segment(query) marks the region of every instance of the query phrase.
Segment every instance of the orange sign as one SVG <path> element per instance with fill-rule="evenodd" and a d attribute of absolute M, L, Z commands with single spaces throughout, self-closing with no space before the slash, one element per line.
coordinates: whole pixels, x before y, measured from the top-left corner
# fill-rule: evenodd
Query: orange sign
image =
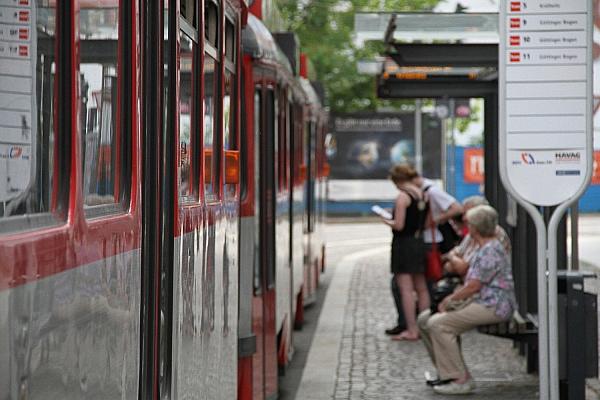
<path fill-rule="evenodd" d="M 464 179 L 465 183 L 473 183 L 482 184 L 484 181 L 484 152 L 482 148 L 465 148 L 464 153 L 464 161 L 463 165 L 464 171 Z"/>
<path fill-rule="evenodd" d="M 600 151 L 595 151 L 594 154 L 593 172 L 591 184 L 598 185 L 600 184 Z"/>

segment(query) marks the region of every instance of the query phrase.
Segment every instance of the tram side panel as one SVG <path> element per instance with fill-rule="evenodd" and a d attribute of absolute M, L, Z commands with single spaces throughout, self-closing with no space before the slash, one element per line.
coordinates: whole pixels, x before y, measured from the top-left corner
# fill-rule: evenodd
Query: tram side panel
<path fill-rule="evenodd" d="M 325 247 L 327 240 L 325 233 L 325 218 L 326 212 L 325 207 L 327 199 L 327 179 L 328 173 L 325 161 L 325 138 L 327 123 L 327 115 L 323 113 L 319 117 L 317 130 L 318 134 L 317 138 L 316 161 L 316 185 L 315 198 L 316 202 L 315 233 L 317 244 L 317 249 L 319 258 L 318 263 L 318 267 L 322 273 L 325 271 L 326 259 Z"/>
<path fill-rule="evenodd" d="M 254 205 L 256 194 L 253 182 L 255 173 L 255 147 L 254 133 L 259 122 L 257 110 L 260 110 L 260 106 L 254 103 L 259 101 L 261 95 L 255 91 L 252 75 L 252 58 L 244 54 L 242 87 L 243 93 L 243 104 L 241 143 L 241 177 L 242 195 L 240 209 L 240 225 L 239 258 L 240 262 L 239 305 L 239 317 L 238 334 L 241 346 L 240 359 L 238 365 L 238 400 L 249 400 L 253 398 L 253 359 L 258 345 L 258 337 L 254 334 L 253 323 L 254 294 L 256 286 L 255 276 L 257 276 L 255 269 L 258 265 L 258 251 L 257 247 L 258 227 L 258 222 L 254 212 Z"/>
<path fill-rule="evenodd" d="M 312 120 L 312 112 L 310 102 L 305 108 L 305 117 L 303 133 L 303 156 L 304 158 L 302 174 L 304 179 L 303 192 L 304 201 L 303 220 L 304 243 L 305 247 L 304 262 L 304 305 L 308 305 L 316 302 L 316 294 L 320 272 L 318 265 L 319 244 L 315 232 L 315 216 L 314 212 L 315 204 L 315 185 L 314 162 L 314 123 Z"/>
<path fill-rule="evenodd" d="M 274 168 L 273 163 L 274 151 L 272 135 L 275 129 L 275 119 L 269 120 L 268 115 L 274 115 L 275 99 L 273 90 L 268 90 L 261 69 L 256 69 L 255 62 L 251 56 L 244 56 L 244 84 L 246 122 L 243 134 L 245 146 L 242 150 L 246 154 L 245 163 L 242 167 L 244 174 L 245 195 L 242 205 L 240 248 L 244 253 L 240 254 L 241 266 L 245 280 L 241 282 L 242 292 L 246 297 L 240 299 L 240 327 L 244 329 L 244 339 L 255 343 L 254 347 L 239 364 L 241 381 L 238 392 L 240 399 L 252 399 L 261 400 L 277 394 L 276 280 L 275 239 L 275 194 L 273 183 Z M 251 334 L 246 330 L 251 325 Z M 246 359 L 251 355 L 251 363 Z"/>
<path fill-rule="evenodd" d="M 218 5 L 214 3 L 207 3 L 205 13 L 206 35 L 203 54 L 197 54 L 201 47 L 194 41 L 203 35 L 188 36 L 189 29 L 180 31 L 177 40 L 177 74 L 175 94 L 177 109 L 175 129 L 177 148 L 176 166 L 177 176 L 177 202 L 175 224 L 172 347 L 172 398 L 233 399 L 237 393 L 238 274 L 239 170 L 235 160 L 239 158 L 239 136 L 238 132 L 239 98 L 236 84 L 238 73 L 235 47 L 239 49 L 239 10 L 234 2 Z M 225 48 L 217 39 L 220 32 L 224 37 Z"/>
<path fill-rule="evenodd" d="M 82 5 L 79 19 L 74 19 L 75 11 L 69 3 L 50 6 L 37 2 L 30 2 L 31 9 L 24 10 L 33 29 L 38 29 L 36 47 L 38 51 L 30 56 L 39 63 L 28 79 L 35 81 L 31 116 L 25 116 L 33 140 L 28 168 L 36 170 L 13 198 L 3 198 L 0 221 L 0 398 L 99 398 L 116 397 L 133 399 L 138 397 L 140 314 L 140 267 L 139 164 L 139 126 L 137 122 L 139 95 L 135 74 L 139 58 L 135 43 L 137 36 L 136 5 L 95 8 Z M 108 45 L 101 49 L 74 32 L 112 32 Z M 104 14 L 104 26 L 91 24 L 85 16 L 91 13 Z M 0 93 L 0 103 L 8 104 L 10 94 Z M 4 114 L 7 122 L 14 116 L 9 112 Z M 97 118 L 100 113 L 105 114 L 101 124 Z M 128 124 L 120 124 L 121 118 L 128 118 Z M 120 60 L 129 59 L 127 68 Z M 130 32 L 118 28 L 124 24 Z M 17 72 L 27 76 L 27 69 Z"/>
<path fill-rule="evenodd" d="M 261 78 L 263 124 L 256 139 L 259 146 L 258 158 L 259 174 L 255 174 L 255 185 L 259 192 L 258 201 L 255 205 L 255 214 L 259 216 L 259 265 L 261 276 L 262 291 L 257 293 L 262 306 L 261 317 L 257 314 L 254 320 L 256 328 L 255 332 L 261 331 L 262 339 L 262 349 L 259 345 L 258 352 L 262 352 L 262 365 L 255 365 L 254 372 L 262 367 L 264 397 L 269 398 L 277 393 L 278 359 L 277 335 L 279 328 L 277 317 L 277 277 L 276 221 L 275 152 L 274 146 L 276 129 L 276 82 L 274 78 L 274 71 L 264 69 Z M 255 385 L 259 384 L 255 378 Z"/>
<path fill-rule="evenodd" d="M 278 331 L 278 363 L 281 368 L 287 365 L 291 356 L 292 345 L 292 300 L 293 296 L 290 245 L 291 220 L 290 207 L 290 192 L 288 188 L 288 158 L 287 154 L 288 132 L 288 123 L 287 88 L 280 84 L 279 96 L 277 103 L 277 110 L 278 130 L 275 136 L 276 149 L 275 162 L 276 176 L 275 180 L 277 196 L 276 215 L 276 283 L 277 305 L 277 319 L 276 324 Z"/>
<path fill-rule="evenodd" d="M 292 120 L 293 122 L 290 158 L 291 164 L 291 177 L 290 181 L 291 189 L 291 218 L 292 222 L 291 231 L 291 259 L 293 274 L 293 290 L 294 296 L 293 300 L 294 320 L 295 327 L 300 327 L 304 321 L 303 316 L 304 299 L 307 289 L 305 286 L 305 272 L 304 259 L 305 249 L 303 220 L 304 222 L 304 189 L 302 173 L 303 153 L 303 141 L 302 137 L 303 127 L 303 108 L 298 97 L 295 97 L 295 103 L 292 109 Z"/>
<path fill-rule="evenodd" d="M 316 300 L 316 291 L 323 268 L 325 255 L 322 208 L 323 204 L 322 194 L 323 184 L 322 173 L 323 131 L 323 127 L 325 115 L 322 109 L 318 95 L 310 82 L 302 77 L 300 81 L 307 96 L 305 131 L 306 137 L 304 141 L 305 162 L 307 173 L 305 188 L 306 205 L 305 210 L 305 227 L 307 247 L 306 262 L 307 280 L 305 284 L 309 289 L 307 293 L 307 301 L 311 302 Z"/>

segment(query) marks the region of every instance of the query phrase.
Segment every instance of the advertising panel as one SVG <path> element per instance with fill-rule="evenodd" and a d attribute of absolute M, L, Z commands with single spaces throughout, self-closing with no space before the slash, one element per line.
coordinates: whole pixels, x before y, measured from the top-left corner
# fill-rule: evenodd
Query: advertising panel
<path fill-rule="evenodd" d="M 413 113 L 385 113 L 375 113 L 371 114 L 340 114 L 333 117 L 333 123 L 327 149 L 328 161 L 331 167 L 330 179 L 381 180 L 387 179 L 389 170 L 394 164 L 405 163 L 414 164 L 415 156 L 415 118 Z M 441 175 L 441 122 L 435 117 L 428 114 L 423 114 L 423 161 L 424 175 L 437 180 Z"/>

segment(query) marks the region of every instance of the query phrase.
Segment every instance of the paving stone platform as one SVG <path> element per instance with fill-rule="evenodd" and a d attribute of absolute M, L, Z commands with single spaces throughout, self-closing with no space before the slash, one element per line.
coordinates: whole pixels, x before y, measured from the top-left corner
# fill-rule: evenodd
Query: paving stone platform
<path fill-rule="evenodd" d="M 390 292 L 389 247 L 381 246 L 347 256 L 336 265 L 334 276 L 329 289 L 297 394 L 296 400 L 353 399 L 385 400 L 410 399 L 442 399 L 446 398 L 436 394 L 424 384 L 424 371 L 434 371 L 422 342 L 392 342 L 383 331 L 394 324 L 395 312 Z M 463 336 L 464 356 L 477 385 L 475 394 L 465 397 L 471 399 L 538 399 L 537 376 L 527 374 L 524 359 L 518 355 L 511 341 L 480 334 L 476 332 L 471 332 Z"/>

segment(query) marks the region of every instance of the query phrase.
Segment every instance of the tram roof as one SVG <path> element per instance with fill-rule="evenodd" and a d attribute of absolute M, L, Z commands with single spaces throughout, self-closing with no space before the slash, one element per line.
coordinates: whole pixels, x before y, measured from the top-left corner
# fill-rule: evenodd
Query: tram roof
<path fill-rule="evenodd" d="M 306 95 L 307 103 L 312 104 L 316 106 L 320 106 L 321 102 L 319 96 L 313 86 L 308 79 L 301 77 L 299 79 L 302 88 Z"/>
<path fill-rule="evenodd" d="M 253 15 L 249 13 L 247 26 L 243 29 L 242 38 L 242 43 L 243 51 L 255 58 L 262 58 L 274 61 L 281 65 L 293 75 L 292 68 L 289 61 L 278 45 L 274 38 L 266 26 L 262 22 L 262 21 Z"/>

